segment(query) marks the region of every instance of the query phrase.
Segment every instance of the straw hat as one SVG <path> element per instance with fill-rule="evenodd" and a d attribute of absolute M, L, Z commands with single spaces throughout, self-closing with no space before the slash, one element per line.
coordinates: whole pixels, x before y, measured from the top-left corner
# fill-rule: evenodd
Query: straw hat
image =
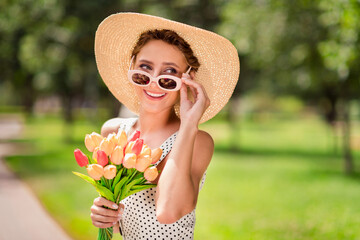
<path fill-rule="evenodd" d="M 225 106 L 232 94 L 238 80 L 240 65 L 237 51 L 230 41 L 221 36 L 209 31 L 181 23 L 154 16 L 136 13 L 119 13 L 108 16 L 98 27 L 95 38 L 95 54 L 98 70 L 103 80 L 113 95 L 122 103 L 133 112 L 138 114 L 139 110 L 139 101 L 133 85 L 128 81 L 127 74 L 130 63 L 132 51 L 141 33 L 148 30 L 159 29 L 167 29 L 175 31 L 182 38 L 189 43 L 200 64 L 194 80 L 202 84 L 206 91 L 211 103 L 200 120 L 200 123 L 207 121 L 213 117 Z M 177 104 L 174 109 L 179 117 L 179 106 Z"/>

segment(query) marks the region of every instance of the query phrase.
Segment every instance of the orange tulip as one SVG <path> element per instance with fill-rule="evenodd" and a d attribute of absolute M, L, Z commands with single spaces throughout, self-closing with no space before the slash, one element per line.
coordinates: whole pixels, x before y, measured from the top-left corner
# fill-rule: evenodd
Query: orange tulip
<path fill-rule="evenodd" d="M 104 174 L 104 170 L 102 166 L 98 164 L 91 164 L 89 165 L 88 165 L 87 169 L 88 175 L 94 179 L 95 180 L 100 180 L 100 179 L 103 175 Z"/>
<path fill-rule="evenodd" d="M 157 148 L 151 151 L 151 153 L 152 162 L 151 163 L 153 164 L 157 162 L 158 160 L 159 162 L 159 160 L 162 155 L 162 150 L 161 148 Z"/>
<path fill-rule="evenodd" d="M 92 158 L 97 161 L 97 152 L 101 149 L 98 147 L 96 147 L 93 152 Z"/>
<path fill-rule="evenodd" d="M 105 167 L 104 170 L 104 177 L 107 179 L 113 179 L 116 175 L 116 166 L 113 165 L 109 165 Z"/>
<path fill-rule="evenodd" d="M 123 148 L 120 146 L 116 146 L 113 152 L 110 157 L 111 162 L 117 165 L 120 165 L 122 163 L 124 154 L 123 152 Z"/>
<path fill-rule="evenodd" d="M 86 134 L 85 137 L 85 145 L 88 150 L 88 151 L 93 152 L 96 146 L 94 142 L 92 141 L 91 136 L 92 135 Z"/>
<path fill-rule="evenodd" d="M 74 151 L 74 155 L 77 162 L 80 167 L 83 167 L 87 165 L 88 163 L 88 159 L 86 155 L 79 149 L 75 149 Z"/>
<path fill-rule="evenodd" d="M 142 148 L 142 150 L 139 156 L 139 157 L 148 155 L 151 156 L 151 150 L 145 143 Z"/>
<path fill-rule="evenodd" d="M 123 147 L 121 148 L 125 148 L 125 147 L 127 143 L 127 136 L 124 130 L 122 130 L 119 132 L 118 133 L 116 137 L 117 141 L 117 145 Z"/>
<path fill-rule="evenodd" d="M 144 155 L 146 156 L 139 157 L 136 161 L 136 165 L 135 167 L 138 171 L 143 172 L 148 168 L 151 163 L 151 157 L 148 155 Z"/>
<path fill-rule="evenodd" d="M 104 138 L 100 144 L 100 150 L 104 151 L 108 156 L 112 153 L 115 147 L 115 143 L 113 142 L 111 137 L 113 137 L 109 135 L 110 137 L 111 138 Z"/>
<path fill-rule="evenodd" d="M 96 147 L 98 147 L 103 138 L 102 136 L 97 133 L 94 132 L 90 134 L 86 134 L 85 139 L 85 145 L 87 149 L 91 152 L 93 152 Z"/>
<path fill-rule="evenodd" d="M 150 182 L 155 180 L 158 176 L 159 173 L 158 172 L 157 168 L 154 166 L 147 168 L 144 172 L 144 176 L 146 180 L 150 181 Z"/>
<path fill-rule="evenodd" d="M 133 153 L 128 153 L 124 156 L 123 165 L 124 167 L 129 169 L 131 168 L 135 168 L 136 164 L 136 155 Z"/>
<path fill-rule="evenodd" d="M 132 141 L 128 143 L 125 149 L 125 154 L 130 153 L 132 153 L 132 148 L 135 143 L 135 141 Z"/>

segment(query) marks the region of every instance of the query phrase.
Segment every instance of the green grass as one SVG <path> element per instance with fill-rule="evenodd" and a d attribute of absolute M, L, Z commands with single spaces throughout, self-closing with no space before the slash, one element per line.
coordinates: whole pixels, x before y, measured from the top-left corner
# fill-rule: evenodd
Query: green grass
<path fill-rule="evenodd" d="M 214 137 L 216 147 L 214 156 L 208 169 L 206 183 L 200 193 L 197 210 L 197 217 L 195 239 L 272 239 L 276 240 L 287 239 L 360 239 L 360 234 L 358 213 L 360 209 L 360 177 L 358 173 L 347 177 L 343 172 L 339 146 L 336 152 L 334 146 L 335 139 L 328 128 L 316 117 L 308 116 L 295 119 L 275 119 L 255 120 L 243 119 L 235 129 L 224 122 L 215 120 L 200 126 Z M 53 216 L 75 239 L 96 239 L 97 229 L 91 225 L 89 208 L 97 194 L 93 188 L 71 173 L 71 171 L 82 171 L 73 158 L 73 149 L 79 147 L 84 150 L 83 138 L 86 133 L 99 130 L 101 124 L 92 124 L 85 122 L 78 122 L 70 129 L 55 118 L 43 118 L 30 121 L 27 125 L 25 139 L 34 149 L 34 155 L 9 157 L 7 161 L 13 170 L 30 185 Z M 64 133 L 66 129 L 72 134 L 72 141 L 64 141 Z M 359 126 L 357 123 L 354 135 L 360 136 Z M 359 160 L 360 152 L 356 151 L 354 156 Z"/>

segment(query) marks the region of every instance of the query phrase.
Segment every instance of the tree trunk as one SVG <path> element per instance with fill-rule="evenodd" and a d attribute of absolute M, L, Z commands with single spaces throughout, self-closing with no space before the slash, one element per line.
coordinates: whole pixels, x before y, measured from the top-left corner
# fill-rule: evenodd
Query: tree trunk
<path fill-rule="evenodd" d="M 354 170 L 353 157 L 351 150 L 351 129 L 350 112 L 349 101 L 347 100 L 343 100 L 342 108 L 343 122 L 342 126 L 343 144 L 344 167 L 345 173 L 348 174 L 352 174 Z"/>

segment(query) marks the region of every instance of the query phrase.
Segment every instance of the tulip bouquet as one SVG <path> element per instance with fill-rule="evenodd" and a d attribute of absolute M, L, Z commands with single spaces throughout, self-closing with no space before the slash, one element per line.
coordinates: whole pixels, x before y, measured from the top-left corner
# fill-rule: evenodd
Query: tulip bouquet
<path fill-rule="evenodd" d="M 92 157 L 88 157 L 79 149 L 74 150 L 75 159 L 80 167 L 86 167 L 89 176 L 76 172 L 73 173 L 93 185 L 99 194 L 103 197 L 118 204 L 121 200 L 134 193 L 156 186 L 157 185 L 149 183 L 156 179 L 159 173 L 157 169 L 153 164 L 159 160 L 163 151 L 159 148 L 152 150 L 146 145 L 140 137 L 140 132 L 136 131 L 129 139 L 123 130 L 104 137 L 94 132 L 85 136 L 85 146 L 92 153 Z M 99 229 L 98 240 L 105 240 L 112 239 L 113 233 L 113 228 Z"/>

